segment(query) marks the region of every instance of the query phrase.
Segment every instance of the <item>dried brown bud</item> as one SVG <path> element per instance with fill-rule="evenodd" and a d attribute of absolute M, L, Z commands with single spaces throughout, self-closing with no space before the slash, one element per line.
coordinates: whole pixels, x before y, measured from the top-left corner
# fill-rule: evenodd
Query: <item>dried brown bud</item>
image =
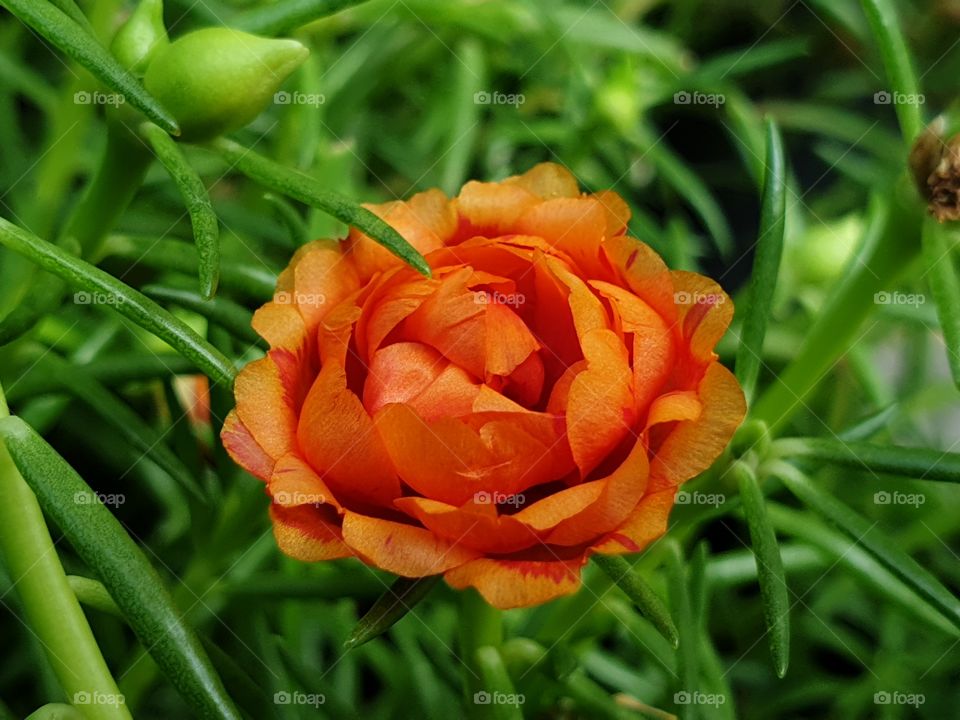
<path fill-rule="evenodd" d="M 942 152 L 938 163 L 927 179 L 927 185 L 929 189 L 929 210 L 939 222 L 960 219 L 960 134 L 956 134 L 941 147 Z"/>

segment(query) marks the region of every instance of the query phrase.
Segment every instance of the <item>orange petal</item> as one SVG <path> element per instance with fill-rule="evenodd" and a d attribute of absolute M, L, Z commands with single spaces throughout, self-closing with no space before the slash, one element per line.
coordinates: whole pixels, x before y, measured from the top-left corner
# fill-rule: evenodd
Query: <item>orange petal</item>
<path fill-rule="evenodd" d="M 294 507 L 304 505 L 330 505 L 340 511 L 341 507 L 331 491 L 312 468 L 297 453 L 289 453 L 278 460 L 275 466 L 268 486 L 268 490 L 275 504 L 284 507 Z"/>
<path fill-rule="evenodd" d="M 674 351 L 673 333 L 662 317 L 641 299 L 629 291 L 606 282 L 596 281 L 590 283 L 604 297 L 609 300 L 620 321 L 623 332 L 633 334 L 633 368 L 634 394 L 638 411 L 642 412 L 664 386 L 674 367 Z"/>
<path fill-rule="evenodd" d="M 404 497 L 396 500 L 394 504 L 440 537 L 454 541 L 463 546 L 484 553 L 508 553 L 524 549 L 538 543 L 537 535 L 530 529 L 510 516 L 497 516 L 495 509 L 492 513 L 484 510 L 493 509 L 493 505 L 479 505 L 472 501 L 460 507 L 420 497 Z"/>
<path fill-rule="evenodd" d="M 596 199 L 589 197 L 574 197 L 548 200 L 532 206 L 525 211 L 516 224 L 516 231 L 523 234 L 538 236 L 570 258 L 586 275 L 596 277 L 600 272 L 600 246 L 607 229 L 607 215 L 605 209 Z"/>
<path fill-rule="evenodd" d="M 662 536 L 667 530 L 669 515 L 672 509 L 676 492 L 674 488 L 649 493 L 645 496 L 622 524 L 610 532 L 590 549 L 594 552 L 604 554 L 619 554 L 640 552 L 651 542 Z"/>
<path fill-rule="evenodd" d="M 671 274 L 675 290 L 675 297 L 680 325 L 683 335 L 687 339 L 692 356 L 702 362 L 708 362 L 716 358 L 714 347 L 724 334 L 732 319 L 734 312 L 733 304 L 719 285 L 712 280 L 696 273 L 674 270 Z"/>
<path fill-rule="evenodd" d="M 268 342 L 271 347 L 281 347 L 295 352 L 299 351 L 306 341 L 307 335 L 306 326 L 303 318 L 294 306 L 290 304 L 281 304 L 271 301 L 259 308 L 253 315 L 252 326 L 255 331 Z"/>
<path fill-rule="evenodd" d="M 476 552 L 439 537 L 430 531 L 420 527 L 370 517 L 347 511 L 343 520 L 343 537 L 345 542 L 369 563 L 387 571 L 407 577 L 423 577 L 438 574 L 469 561 L 477 556 Z"/>
<path fill-rule="evenodd" d="M 609 238 L 625 233 L 632 212 L 626 202 L 615 191 L 605 190 L 591 196 L 598 201 L 604 209 L 606 216 L 606 232 L 605 237 Z"/>
<path fill-rule="evenodd" d="M 506 377 L 510 375 L 534 353 L 540 349 L 540 345 L 533 336 L 521 318 L 506 306 L 492 301 L 484 306 L 485 324 L 485 380 L 489 381 L 491 375 Z"/>
<path fill-rule="evenodd" d="M 651 465 L 651 483 L 654 488 L 675 486 L 695 476 L 709 467 L 722 452 L 745 415 L 746 407 L 743 394 L 733 374 L 718 363 L 712 363 L 707 369 L 697 391 L 703 409 L 697 419 L 678 423 L 656 450 Z"/>
<path fill-rule="evenodd" d="M 580 585 L 580 570 L 587 560 L 580 558 L 569 560 L 541 561 L 506 560 L 482 558 L 467 563 L 446 572 L 445 579 L 451 587 L 461 590 L 473 586 L 492 606 L 502 609 L 533 606 L 576 591 Z"/>
<path fill-rule="evenodd" d="M 566 415 L 568 440 L 574 457 L 583 477 L 596 467 L 631 431 L 635 417 L 631 381 L 631 374 L 626 351 L 621 341 L 610 329 L 591 330 L 580 339 L 587 362 L 587 369 L 574 378 L 569 390 Z"/>
<path fill-rule="evenodd" d="M 299 311 L 309 331 L 333 308 L 361 285 L 352 261 L 337 241 L 318 240 L 303 246 L 295 255 L 291 266 L 293 273 L 293 288 L 285 291 L 278 291 L 273 301 L 279 304 L 292 304 Z"/>
<path fill-rule="evenodd" d="M 545 531 L 553 528 L 563 521 L 567 520 L 577 515 L 596 502 L 603 490 L 604 483 L 600 480 L 586 483 L 581 483 L 552 494 L 528 506 L 511 516 L 514 520 L 520 522 L 536 531 Z"/>
<path fill-rule="evenodd" d="M 223 424 L 220 437 L 225 449 L 233 460 L 248 472 L 264 481 L 269 479 L 273 471 L 275 460 L 262 449 L 239 418 L 235 409 L 229 412 Z"/>
<path fill-rule="evenodd" d="M 521 175 L 512 177 L 504 181 L 505 184 L 515 184 L 533 193 L 543 199 L 575 197 L 579 196 L 579 189 L 577 181 L 570 171 L 559 164 L 547 162 L 536 165 Z"/>
<path fill-rule="evenodd" d="M 343 542 L 340 525 L 336 522 L 337 517 L 331 508 L 318 508 L 308 505 L 287 508 L 273 504 L 270 508 L 270 516 L 273 522 L 273 532 L 280 550 L 292 558 L 306 562 L 313 562 L 348 557 L 355 553 Z"/>
<path fill-rule="evenodd" d="M 696 393 L 692 391 L 679 391 L 666 394 L 659 397 L 650 405 L 646 426 L 647 430 L 654 425 L 678 421 L 694 421 L 701 415 L 702 405 Z"/>
<path fill-rule="evenodd" d="M 399 481 L 390 459 L 376 431 L 372 420 L 355 394 L 347 388 L 344 368 L 331 364 L 322 368 L 307 397 L 300 415 L 298 434 L 301 449 L 305 457 L 339 498 L 354 498 L 381 505 L 391 503 L 400 493 Z"/>
<path fill-rule="evenodd" d="M 515 183 L 483 183 L 470 180 L 462 189 L 454 203 L 460 219 L 461 227 L 457 234 L 459 240 L 466 240 L 476 236 L 494 237 L 516 232 L 516 222 L 525 210 L 540 202 L 540 198 L 532 192 Z"/>
<path fill-rule="evenodd" d="M 434 189 L 414 195 L 406 201 L 398 201 L 375 205 L 364 205 L 390 225 L 418 251 L 424 255 L 444 245 L 457 229 L 457 217 L 452 205 L 442 191 Z M 351 253 L 361 278 L 368 279 L 378 272 L 402 265 L 402 261 L 381 245 L 359 231 L 351 229 L 349 241 Z"/>
<path fill-rule="evenodd" d="M 675 305 L 673 281 L 670 272 L 658 254 L 643 242 L 623 235 L 605 238 L 602 246 L 609 263 L 616 270 L 617 276 L 613 281 L 615 285 L 628 287 L 665 320 L 668 326 L 672 326 L 677 317 L 677 310 Z"/>
<path fill-rule="evenodd" d="M 278 368 L 272 358 L 268 356 L 247 364 L 239 373 L 235 381 L 236 411 L 239 418 L 262 449 L 273 458 L 280 458 L 294 447 L 297 420 L 293 409 L 288 401 Z"/>
<path fill-rule="evenodd" d="M 647 487 L 649 475 L 649 462 L 643 438 L 637 440 L 625 461 L 607 477 L 595 482 L 601 485 L 602 489 L 597 499 L 581 512 L 557 524 L 556 528 L 546 537 L 546 542 L 556 545 L 578 545 L 592 540 L 622 523 L 636 507 Z"/>

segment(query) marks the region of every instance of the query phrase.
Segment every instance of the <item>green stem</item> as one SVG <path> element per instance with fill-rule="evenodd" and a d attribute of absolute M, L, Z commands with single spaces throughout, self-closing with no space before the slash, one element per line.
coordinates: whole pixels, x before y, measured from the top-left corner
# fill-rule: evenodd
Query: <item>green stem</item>
<path fill-rule="evenodd" d="M 460 659 L 464 666 L 464 685 L 468 715 L 475 718 L 488 717 L 484 709 L 490 709 L 490 705 L 475 704 L 474 699 L 475 693 L 488 691 L 483 685 L 483 674 L 477 662 L 477 652 L 480 648 L 489 647 L 499 648 L 503 640 L 502 613 L 497 609 L 492 607 L 474 590 L 468 589 L 460 593 Z"/>
<path fill-rule="evenodd" d="M 805 406 L 812 392 L 842 354 L 861 338 L 863 322 L 875 308 L 875 294 L 891 286 L 917 256 L 920 250 L 919 241 L 920 220 L 918 207 L 904 182 L 896 183 L 889 198 L 874 198 L 869 210 L 870 222 L 860 251 L 852 262 L 850 270 L 836 289 L 807 335 L 794 359 L 767 388 L 753 407 L 752 418 L 766 421 L 772 433 L 780 430 L 796 412 Z"/>
<path fill-rule="evenodd" d="M 0 552 L 22 600 L 28 626 L 40 641 L 67 697 L 79 704 L 84 716 L 90 720 L 131 719 L 118 688 L 101 654 L 88 623 L 67 580 L 35 497 L 18 472 L 4 445 L 0 442 Z M 3 392 L 0 386 L 0 418 L 7 417 L 9 412 Z"/>

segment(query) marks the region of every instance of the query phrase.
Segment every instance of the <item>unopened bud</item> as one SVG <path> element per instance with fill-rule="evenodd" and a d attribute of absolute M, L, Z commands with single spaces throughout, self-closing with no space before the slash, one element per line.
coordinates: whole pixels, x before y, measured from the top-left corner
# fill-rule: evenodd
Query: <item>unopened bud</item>
<path fill-rule="evenodd" d="M 157 52 L 149 63 L 144 80 L 145 87 L 171 112 L 181 126 L 181 138 L 192 141 L 207 140 L 245 126 L 267 107 L 282 82 L 306 59 L 309 50 L 297 41 L 288 39 L 269 39 L 226 28 L 208 28 L 189 33 Z"/>
<path fill-rule="evenodd" d="M 163 19 L 163 0 L 142 0 L 128 19 L 117 32 L 111 45 L 111 51 L 121 65 L 125 67 L 138 77 L 142 77 L 153 55 L 160 49 L 169 45 L 169 41 Z"/>

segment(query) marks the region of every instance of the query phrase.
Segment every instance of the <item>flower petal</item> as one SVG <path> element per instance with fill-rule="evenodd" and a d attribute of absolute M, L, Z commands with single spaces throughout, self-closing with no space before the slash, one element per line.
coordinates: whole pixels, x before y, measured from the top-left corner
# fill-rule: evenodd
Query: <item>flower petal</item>
<path fill-rule="evenodd" d="M 673 487 L 668 489 L 650 493 L 645 496 L 622 524 L 605 536 L 590 548 L 592 552 L 604 554 L 618 554 L 639 552 L 652 542 L 662 536 L 667 530 L 669 515 L 673 507 L 676 491 Z"/>
<path fill-rule="evenodd" d="M 268 485 L 268 490 L 275 504 L 284 507 L 293 507 L 305 505 L 330 505 L 339 510 L 343 509 L 330 490 L 315 471 L 297 453 L 289 453 L 277 461 Z"/>
<path fill-rule="evenodd" d="M 294 410 L 287 398 L 278 367 L 269 355 L 246 365 L 237 376 L 235 383 L 236 411 L 239 418 L 262 449 L 273 458 L 279 458 L 291 450 L 294 444 L 297 421 Z"/>
<path fill-rule="evenodd" d="M 340 500 L 352 498 L 381 505 L 391 503 L 401 492 L 396 472 L 369 416 L 359 398 L 347 387 L 345 371 L 340 365 L 328 364 L 322 368 L 307 397 L 301 412 L 297 433 L 302 453 Z"/>
<path fill-rule="evenodd" d="M 234 408 L 228 414 L 224 422 L 220 437 L 225 448 L 232 459 L 248 472 L 264 481 L 269 480 L 274 468 L 275 460 L 263 450 L 246 427 L 239 418 Z"/>
<path fill-rule="evenodd" d="M 726 331 L 733 317 L 734 311 L 733 304 L 718 284 L 711 279 L 695 273 L 682 271 L 671 271 L 677 302 L 678 319 L 684 337 L 689 344 L 691 355 L 700 362 L 709 362 L 716 358 L 714 348 Z"/>
<path fill-rule="evenodd" d="M 584 557 L 570 560 L 534 561 L 481 558 L 467 563 L 446 572 L 445 579 L 450 586 L 460 590 L 470 587 L 475 587 L 490 605 L 502 609 L 526 607 L 546 602 L 557 597 L 574 593 L 580 587 L 580 570 L 586 561 Z"/>
<path fill-rule="evenodd" d="M 370 517 L 347 511 L 343 520 L 343 537 L 345 542 L 368 562 L 384 570 L 407 577 L 423 577 L 438 574 L 476 558 L 478 554 L 450 541 L 440 538 L 428 530 L 411 525 Z"/>
<path fill-rule="evenodd" d="M 270 510 L 274 535 L 281 551 L 292 558 L 306 562 L 313 562 L 348 557 L 355 553 L 343 542 L 340 526 L 336 523 L 336 515 L 331 508 L 319 509 L 309 505 L 286 507 L 271 505 Z"/>
<path fill-rule="evenodd" d="M 651 465 L 651 487 L 656 489 L 675 486 L 695 476 L 709 467 L 722 452 L 745 415 L 746 407 L 743 394 L 733 374 L 719 363 L 712 363 L 704 374 L 697 391 L 703 408 L 697 419 L 678 422 L 656 449 Z"/>

